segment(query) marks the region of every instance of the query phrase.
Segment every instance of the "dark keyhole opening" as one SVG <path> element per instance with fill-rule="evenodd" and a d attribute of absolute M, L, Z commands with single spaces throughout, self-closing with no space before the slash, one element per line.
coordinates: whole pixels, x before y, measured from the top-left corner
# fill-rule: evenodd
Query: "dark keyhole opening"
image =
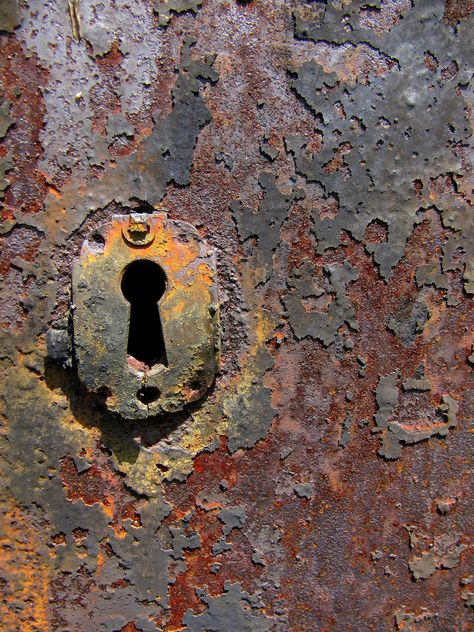
<path fill-rule="evenodd" d="M 167 360 L 161 320 L 159 312 L 158 303 L 166 288 L 166 279 L 163 269 L 157 264 L 148 260 L 138 260 L 128 266 L 123 274 L 121 289 L 124 296 L 130 303 L 130 320 L 127 353 L 132 357 L 150 367 L 159 363 L 167 366 Z"/>

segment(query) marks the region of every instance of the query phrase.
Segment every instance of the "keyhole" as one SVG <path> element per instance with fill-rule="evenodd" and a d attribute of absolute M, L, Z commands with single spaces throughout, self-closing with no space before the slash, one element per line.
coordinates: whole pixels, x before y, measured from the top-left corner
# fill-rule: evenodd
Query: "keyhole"
<path fill-rule="evenodd" d="M 148 260 L 138 260 L 129 265 L 124 272 L 121 285 L 122 294 L 130 304 L 130 319 L 127 352 L 132 357 L 150 367 L 159 363 L 167 366 L 167 358 L 158 303 L 166 288 L 166 279 L 163 269 L 157 264 Z"/>

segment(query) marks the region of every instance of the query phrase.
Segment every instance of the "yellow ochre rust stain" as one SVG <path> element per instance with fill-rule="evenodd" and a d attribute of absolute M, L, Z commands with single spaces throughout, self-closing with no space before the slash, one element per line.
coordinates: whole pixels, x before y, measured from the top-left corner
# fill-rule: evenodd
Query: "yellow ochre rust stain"
<path fill-rule="evenodd" d="M 4 597 L 0 602 L 0 618 L 2 629 L 6 631 L 20 630 L 25 632 L 49 631 L 48 611 L 50 570 L 47 563 L 41 555 L 40 550 L 44 554 L 47 549 L 44 543 L 44 533 L 33 525 L 30 518 L 24 514 L 20 508 L 14 506 L 13 501 L 9 499 L 7 511 L 2 515 L 2 534 L 0 538 L 1 555 L 0 560 L 0 574 L 8 581 L 7 588 L 4 592 Z M 14 603 L 23 602 L 26 607 L 21 610 L 15 608 Z"/>

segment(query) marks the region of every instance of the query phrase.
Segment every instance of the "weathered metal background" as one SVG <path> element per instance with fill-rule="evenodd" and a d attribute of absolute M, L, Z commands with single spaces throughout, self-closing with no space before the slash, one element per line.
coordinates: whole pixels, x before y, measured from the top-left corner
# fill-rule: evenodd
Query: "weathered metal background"
<path fill-rule="evenodd" d="M 1 630 L 84 632 L 191 631 L 465 631 L 473 629 L 474 579 L 469 567 L 471 516 L 472 321 L 469 300 L 474 289 L 472 253 L 472 79 L 474 3 L 470 0 L 251 0 L 0 0 L 0 188 L 3 193 L 0 266 L 2 278 L 1 589 Z M 182 413 L 135 422 L 120 421 L 80 384 L 76 371 L 47 356 L 46 337 L 50 329 L 64 330 L 69 321 L 71 269 L 84 240 L 102 234 L 113 213 L 166 211 L 170 219 L 192 223 L 217 253 L 222 332 L 221 368 L 211 392 Z"/>

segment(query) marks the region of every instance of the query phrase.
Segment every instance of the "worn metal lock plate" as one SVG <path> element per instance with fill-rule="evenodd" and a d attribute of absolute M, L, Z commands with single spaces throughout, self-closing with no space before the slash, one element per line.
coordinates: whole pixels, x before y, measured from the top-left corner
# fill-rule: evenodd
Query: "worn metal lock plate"
<path fill-rule="evenodd" d="M 75 354 L 79 377 L 88 388 L 105 394 L 108 409 L 128 419 L 143 418 L 162 413 L 179 411 L 187 404 L 201 398 L 212 383 L 218 366 L 219 354 L 219 323 L 215 260 L 214 254 L 191 224 L 168 219 L 166 213 L 114 215 L 102 246 L 85 240 L 80 256 L 73 269 L 74 339 Z"/>

